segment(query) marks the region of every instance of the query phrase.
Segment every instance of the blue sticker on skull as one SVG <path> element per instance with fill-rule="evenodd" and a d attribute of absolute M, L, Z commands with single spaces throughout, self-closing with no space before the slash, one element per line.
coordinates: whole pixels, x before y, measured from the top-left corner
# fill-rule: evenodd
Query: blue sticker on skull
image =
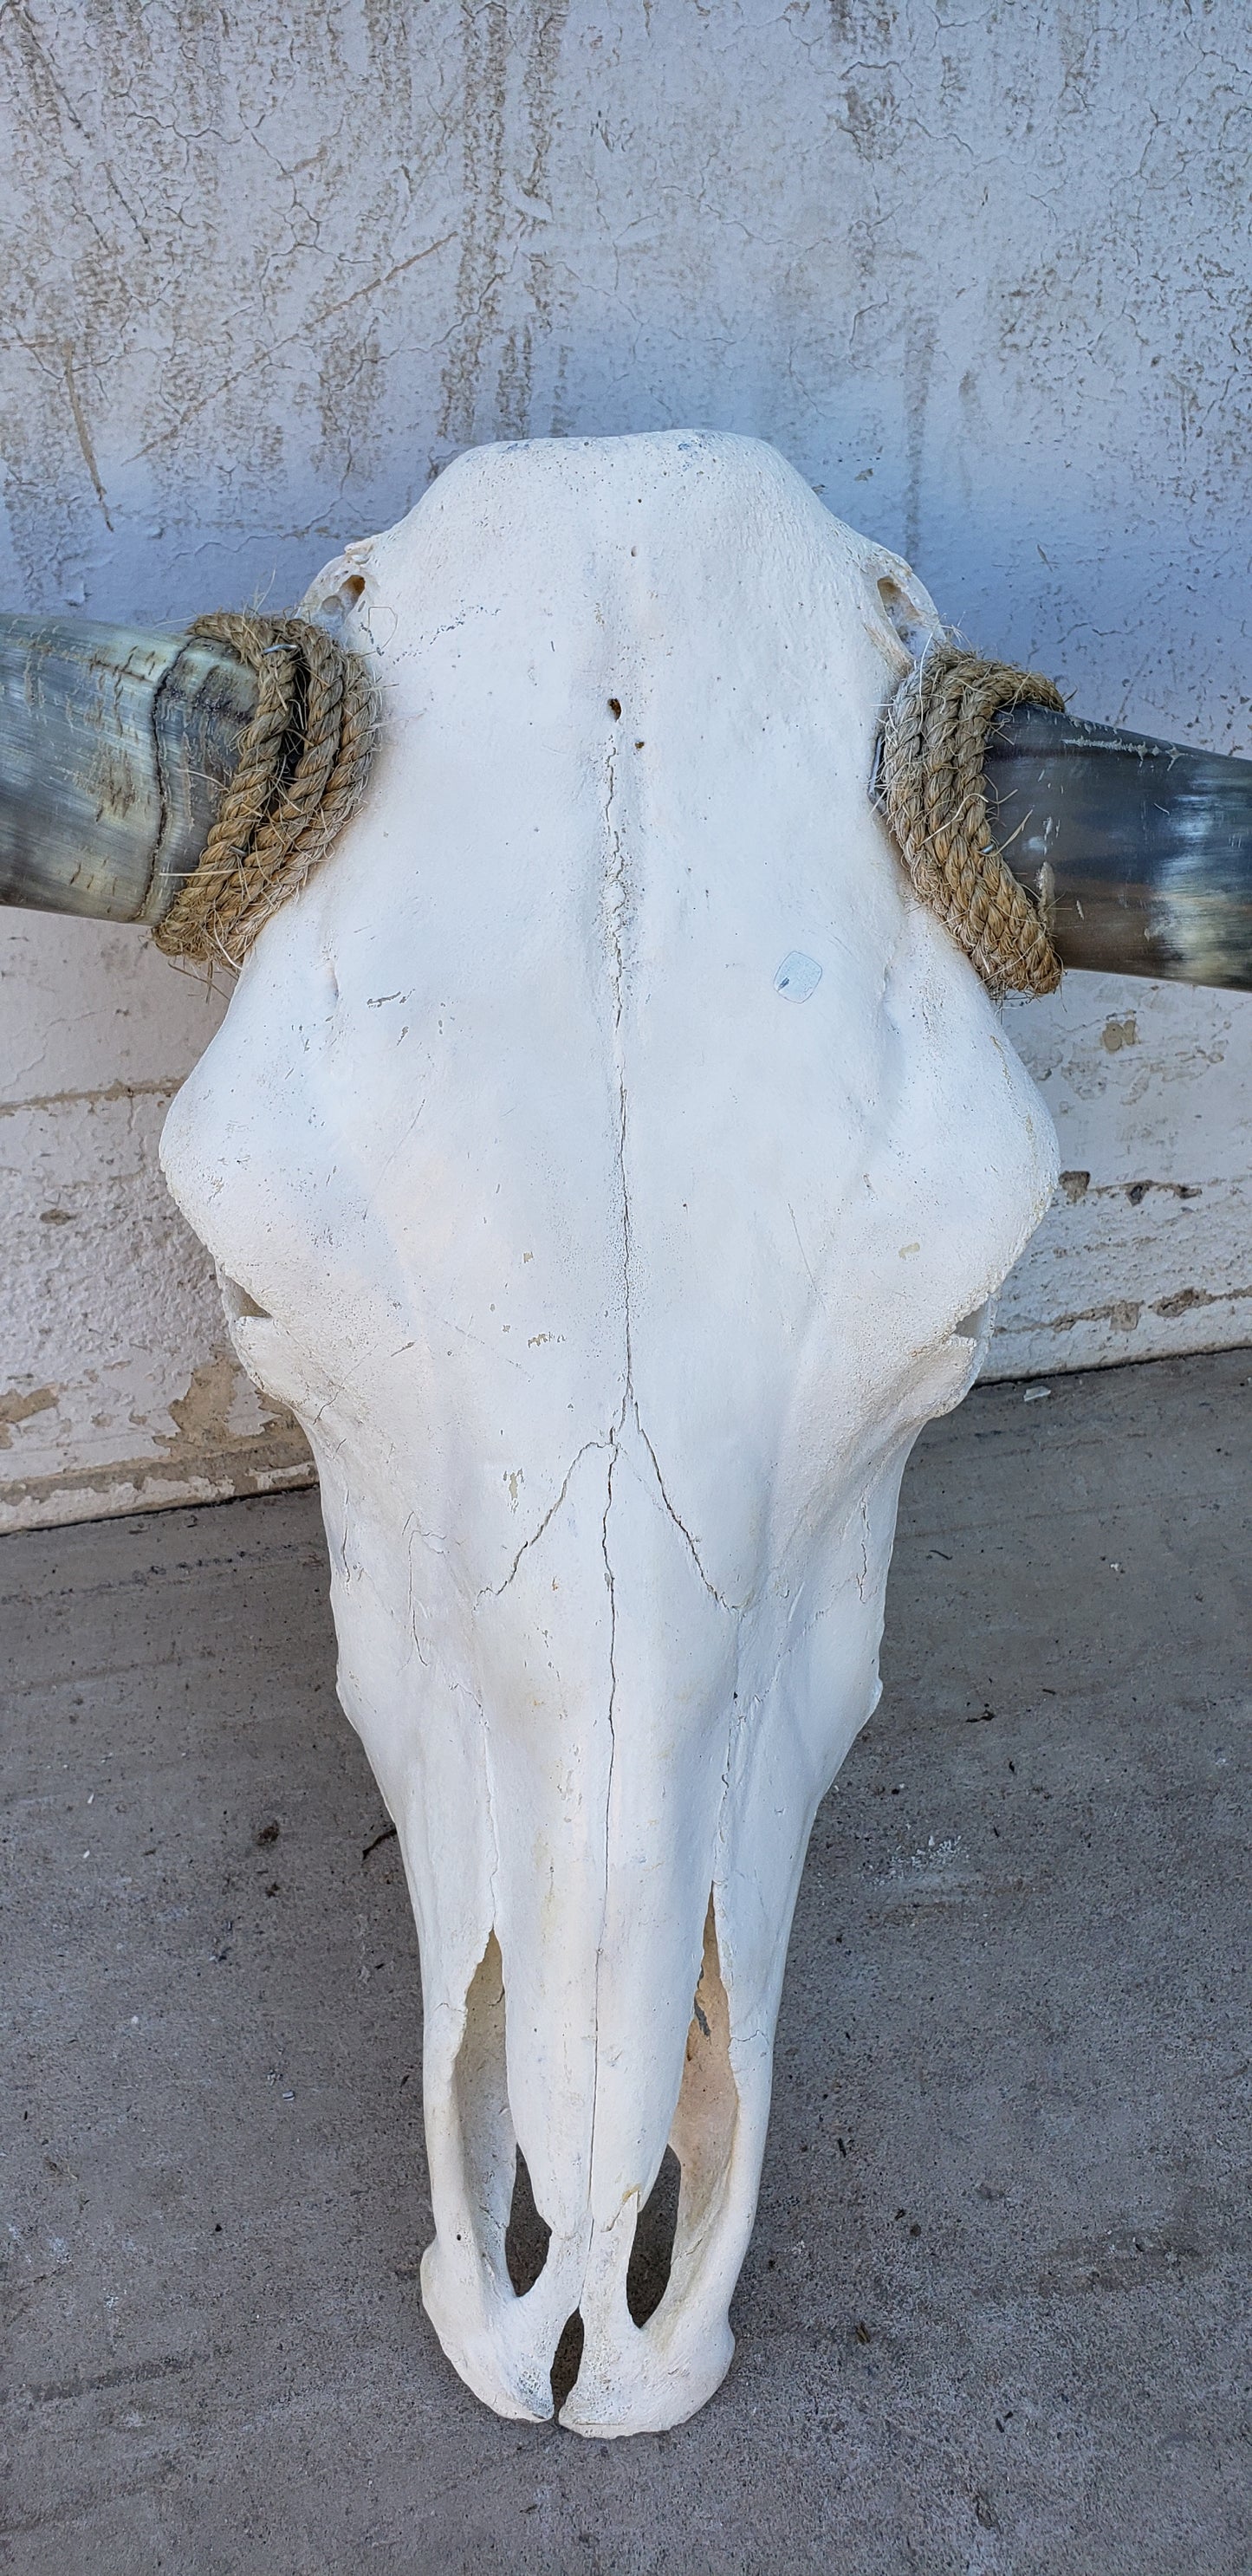
<path fill-rule="evenodd" d="M 790 1001 L 798 1003 L 807 1001 L 821 980 L 822 969 L 819 963 L 802 952 L 792 951 L 784 958 L 774 978 L 775 989 Z"/>

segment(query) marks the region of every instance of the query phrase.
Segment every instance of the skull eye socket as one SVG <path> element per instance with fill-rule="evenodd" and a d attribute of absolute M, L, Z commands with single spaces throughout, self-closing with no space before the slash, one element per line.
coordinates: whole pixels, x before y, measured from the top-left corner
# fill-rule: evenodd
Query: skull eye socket
<path fill-rule="evenodd" d="M 981 1339 L 988 1319 L 990 1300 L 985 1302 L 960 1319 L 953 1328 L 954 1337 L 976 1342 Z"/>
<path fill-rule="evenodd" d="M 228 1321 L 232 1325 L 242 1320 L 253 1318 L 268 1321 L 272 1320 L 268 1310 L 258 1303 L 247 1290 L 224 1274 L 219 1274 L 219 1283 Z"/>

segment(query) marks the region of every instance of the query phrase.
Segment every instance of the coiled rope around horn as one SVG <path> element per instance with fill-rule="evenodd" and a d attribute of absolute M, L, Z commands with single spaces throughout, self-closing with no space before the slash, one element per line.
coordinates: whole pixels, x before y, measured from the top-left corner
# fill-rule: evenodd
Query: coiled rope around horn
<path fill-rule="evenodd" d="M 999 710 L 1028 702 L 1063 712 L 1063 699 L 1045 676 L 984 659 L 947 641 L 928 651 L 896 692 L 885 717 L 880 772 L 881 801 L 919 897 L 942 921 L 992 990 L 1045 995 L 1058 987 L 1062 970 L 1049 933 L 1045 907 L 1018 883 L 992 839 L 982 766 L 989 732 Z"/>
<path fill-rule="evenodd" d="M 379 721 L 375 690 L 364 662 L 311 621 L 243 612 L 219 612 L 196 620 L 192 635 L 223 645 L 258 676 L 258 701 L 204 852 L 153 938 L 168 956 L 239 967 L 264 923 L 305 880 L 359 800 L 369 771 Z M 880 771 L 881 801 L 919 896 L 946 926 L 992 990 L 1047 994 L 1060 983 L 1061 970 L 1043 909 L 1015 879 L 991 836 L 983 771 L 987 738 L 999 710 L 1029 701 L 1063 712 L 1062 697 L 1046 678 L 941 642 L 926 653 L 900 686 L 886 713 Z"/>
<path fill-rule="evenodd" d="M 379 722 L 374 688 L 365 664 L 318 626 L 298 618 L 221 611 L 197 620 L 190 634 L 224 646 L 258 676 L 258 699 L 237 762 L 200 861 L 154 934 L 157 946 L 170 957 L 239 966 L 264 923 L 305 880 L 361 797 Z"/>

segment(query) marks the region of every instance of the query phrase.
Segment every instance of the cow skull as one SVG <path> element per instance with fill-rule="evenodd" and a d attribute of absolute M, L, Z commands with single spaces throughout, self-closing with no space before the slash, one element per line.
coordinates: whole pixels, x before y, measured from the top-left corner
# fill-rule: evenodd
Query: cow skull
<path fill-rule="evenodd" d="M 877 1697 L 876 1660 L 901 1468 L 920 1425 L 960 1401 L 980 1364 L 994 1292 L 1048 1204 L 1056 1167 L 1051 1125 L 972 970 L 914 898 L 866 792 L 883 704 L 937 619 L 904 564 L 836 522 L 774 452 L 750 439 L 674 435 L 505 446 L 464 455 L 396 529 L 346 550 L 305 603 L 374 660 L 386 723 L 368 803 L 303 892 L 263 929 L 214 1041 L 169 1113 L 162 1155 L 173 1192 L 218 1261 L 236 1350 L 261 1387 L 299 1415 L 318 1461 L 344 1699 L 398 1828 L 421 1941 L 425 2104 L 436 2235 L 422 2265 L 423 2298 L 446 2352 L 474 2391 L 505 2416 L 549 2416 L 554 2348 L 576 2310 L 585 2342 L 562 2423 L 595 2436 L 665 2429 L 718 2386 L 733 2352 L 727 2309 L 754 2218 L 788 1926 L 814 1810 Z M 670 2144 L 682 2175 L 669 2287 L 641 2326 L 626 2297 L 636 2222 Z M 504 2251 L 519 2149 L 550 2241 L 542 2270 L 519 2296 Z"/>

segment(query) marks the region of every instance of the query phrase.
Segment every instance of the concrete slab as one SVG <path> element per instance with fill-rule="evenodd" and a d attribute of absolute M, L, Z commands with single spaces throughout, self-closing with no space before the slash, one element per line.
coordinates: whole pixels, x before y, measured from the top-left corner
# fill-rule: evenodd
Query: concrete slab
<path fill-rule="evenodd" d="M 1238 2330 L 1247 2272 L 1241 2107 L 1248 2075 L 1239 1753 L 1248 1713 L 1248 1352 L 1057 1379 L 1049 1396 L 993 1385 L 928 1435 L 909 1474 L 891 1594 L 883 1705 L 822 1810 L 801 1894 L 779 2036 L 776 2104 L 757 2231 L 735 2305 L 739 2352 L 726 2387 L 696 2422 L 666 2437 L 606 2446 L 496 2422 L 455 2381 L 421 2315 L 416 2263 L 429 2229 L 421 2130 L 417 1953 L 397 1856 L 358 1746 L 337 1711 L 316 1498 L 303 1494 L 27 1534 L 0 1544 L 7 1691 L 7 2002 L 11 2075 L 1 2133 L 9 2243 L 4 2379 L 8 2475 L 0 2563 L 18 2576 L 330 2576 L 375 2565 L 420 2576 L 763 2576 L 763 2570 L 922 2576 L 1236 2576 L 1251 2565 Z"/>

